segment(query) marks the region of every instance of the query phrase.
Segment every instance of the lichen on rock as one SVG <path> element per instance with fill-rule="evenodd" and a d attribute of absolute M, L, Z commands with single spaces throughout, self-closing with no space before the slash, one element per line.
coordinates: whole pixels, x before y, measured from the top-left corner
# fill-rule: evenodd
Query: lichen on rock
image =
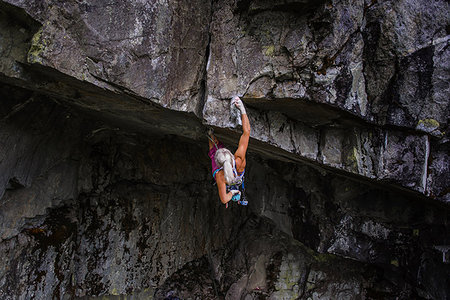
<path fill-rule="evenodd" d="M 28 63 L 38 63 L 42 64 L 43 60 L 42 54 L 45 50 L 47 45 L 46 46 L 46 41 L 42 39 L 43 28 L 41 27 L 34 35 L 32 39 L 30 48 L 28 52 L 27 59 Z"/>

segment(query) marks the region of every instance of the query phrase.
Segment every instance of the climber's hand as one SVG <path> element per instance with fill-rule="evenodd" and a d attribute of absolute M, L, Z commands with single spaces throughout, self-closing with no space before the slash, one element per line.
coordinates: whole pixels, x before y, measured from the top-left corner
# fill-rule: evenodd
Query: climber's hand
<path fill-rule="evenodd" d="M 232 101 L 235 105 L 241 112 L 241 114 L 246 114 L 246 111 L 243 103 L 241 99 L 237 96 L 235 96 Z"/>
<path fill-rule="evenodd" d="M 233 196 L 237 194 L 241 194 L 242 193 L 238 190 L 231 190 L 230 192 L 232 193 L 232 197 Z"/>
<path fill-rule="evenodd" d="M 232 195 L 231 200 L 232 201 L 238 202 L 240 200 L 241 196 L 241 192 L 238 190 L 232 190 L 230 191 Z"/>

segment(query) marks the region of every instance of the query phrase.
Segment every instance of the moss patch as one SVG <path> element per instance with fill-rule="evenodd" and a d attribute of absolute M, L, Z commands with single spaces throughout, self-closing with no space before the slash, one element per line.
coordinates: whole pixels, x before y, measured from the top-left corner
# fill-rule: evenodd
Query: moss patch
<path fill-rule="evenodd" d="M 423 126 L 427 128 L 431 128 L 435 129 L 439 127 L 440 125 L 441 124 L 437 121 L 433 119 L 422 119 L 424 120 L 419 120 L 418 125 L 419 126 Z"/>
<path fill-rule="evenodd" d="M 349 169 L 357 171 L 360 159 L 360 155 L 357 148 L 355 147 L 354 147 L 349 151 L 347 152 L 346 159 L 345 163 Z"/>
<path fill-rule="evenodd" d="M 267 56 L 273 57 L 275 53 L 275 46 L 273 45 L 268 45 L 270 46 L 265 46 L 263 47 L 264 51 L 264 54 Z"/>
<path fill-rule="evenodd" d="M 392 263 L 390 264 L 396 267 L 399 267 L 399 263 L 397 259 L 393 259 L 393 261 L 392 259 L 390 263 Z"/>
<path fill-rule="evenodd" d="M 35 33 L 33 37 L 31 42 L 31 46 L 28 52 L 27 59 L 28 63 L 37 63 L 41 64 L 42 62 L 42 54 L 46 48 L 47 44 L 42 38 L 43 28 L 41 27 L 38 32 Z"/>

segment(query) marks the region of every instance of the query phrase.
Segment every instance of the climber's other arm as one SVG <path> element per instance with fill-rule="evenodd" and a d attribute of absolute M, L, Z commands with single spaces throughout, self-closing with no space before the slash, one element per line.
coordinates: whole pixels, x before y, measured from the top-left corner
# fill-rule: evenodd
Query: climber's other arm
<path fill-rule="evenodd" d="M 241 192 L 233 190 L 227 193 L 226 190 L 226 183 L 223 171 L 220 171 L 216 173 L 216 181 L 218 189 L 220 199 L 223 204 L 225 204 L 229 202 L 235 193 L 240 193 Z"/>

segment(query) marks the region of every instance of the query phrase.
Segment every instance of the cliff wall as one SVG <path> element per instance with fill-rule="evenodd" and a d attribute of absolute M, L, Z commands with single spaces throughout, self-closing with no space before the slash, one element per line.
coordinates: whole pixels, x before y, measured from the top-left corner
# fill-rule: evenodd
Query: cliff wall
<path fill-rule="evenodd" d="M 447 299 L 449 292 L 449 207 L 449 101 L 448 2 L 412 0 L 392 1 L 310 1 L 306 0 L 274 1 L 229 0 L 223 1 L 63 1 L 5 0 L 0 3 L 0 250 L 1 254 L 0 291 L 7 298 L 69 298 L 123 295 L 157 299 L 169 297 L 212 299 L 402 298 Z M 252 126 L 246 182 L 249 207 L 222 207 L 210 176 L 205 125 L 214 127 L 217 136 L 232 148 L 237 146 L 240 122 L 230 116 L 229 101 L 233 95 L 240 95 L 246 105 Z"/>

